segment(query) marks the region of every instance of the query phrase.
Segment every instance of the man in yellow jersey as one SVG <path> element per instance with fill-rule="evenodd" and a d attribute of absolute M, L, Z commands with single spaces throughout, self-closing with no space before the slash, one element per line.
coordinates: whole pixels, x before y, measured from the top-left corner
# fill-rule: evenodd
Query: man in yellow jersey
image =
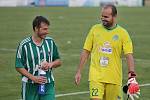
<path fill-rule="evenodd" d="M 128 81 L 127 86 L 128 84 L 128 89 L 127 91 L 131 98 L 137 93 L 139 93 L 139 86 L 135 79 L 136 73 L 135 75 L 134 64 L 133 51 L 132 42 L 129 35 L 127 31 L 116 23 L 117 11 L 116 7 L 113 5 L 106 5 L 102 8 L 101 15 L 101 19 L 102 23 L 101 24 L 97 24 L 92 27 L 86 38 L 82 53 L 81 54 L 80 61 L 75 77 L 75 83 L 78 85 L 80 83 L 81 77 L 81 72 L 84 66 L 84 65 L 89 57 L 90 54 L 91 56 L 91 60 L 89 74 L 89 84 L 90 96 L 91 100 L 121 100 L 123 99 L 122 94 L 122 87 L 121 89 L 122 83 L 122 63 L 121 59 L 122 53 L 123 52 L 126 58 L 128 67 Z"/>

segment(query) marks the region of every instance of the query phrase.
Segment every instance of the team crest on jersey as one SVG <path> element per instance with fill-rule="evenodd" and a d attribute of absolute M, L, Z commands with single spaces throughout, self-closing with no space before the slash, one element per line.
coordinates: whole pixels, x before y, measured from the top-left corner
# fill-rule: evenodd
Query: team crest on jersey
<path fill-rule="evenodd" d="M 118 35 L 114 35 L 112 39 L 113 40 L 115 41 L 119 39 L 119 36 Z"/>

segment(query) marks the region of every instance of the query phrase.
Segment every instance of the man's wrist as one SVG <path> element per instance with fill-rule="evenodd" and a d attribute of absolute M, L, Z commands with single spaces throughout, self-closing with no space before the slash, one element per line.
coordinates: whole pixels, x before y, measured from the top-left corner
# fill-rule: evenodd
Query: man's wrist
<path fill-rule="evenodd" d="M 55 65 L 53 64 L 55 63 L 52 62 L 48 63 L 48 67 L 49 69 L 53 67 Z"/>
<path fill-rule="evenodd" d="M 78 68 L 77 73 L 81 73 L 81 70 L 79 69 Z"/>
<path fill-rule="evenodd" d="M 128 79 L 133 78 L 137 77 L 136 76 L 136 73 L 133 71 L 129 71 L 128 74 Z"/>

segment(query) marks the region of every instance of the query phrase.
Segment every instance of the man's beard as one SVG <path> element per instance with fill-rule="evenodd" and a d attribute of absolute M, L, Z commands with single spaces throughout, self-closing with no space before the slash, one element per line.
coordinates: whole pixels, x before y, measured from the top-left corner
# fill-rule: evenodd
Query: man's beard
<path fill-rule="evenodd" d="M 46 35 L 46 34 L 37 33 L 38 37 L 42 39 L 45 39 Z M 44 37 L 44 35 L 45 35 L 45 36 Z"/>
<path fill-rule="evenodd" d="M 113 23 L 111 23 L 105 20 L 102 20 L 102 23 L 105 28 L 110 29 L 113 25 Z"/>

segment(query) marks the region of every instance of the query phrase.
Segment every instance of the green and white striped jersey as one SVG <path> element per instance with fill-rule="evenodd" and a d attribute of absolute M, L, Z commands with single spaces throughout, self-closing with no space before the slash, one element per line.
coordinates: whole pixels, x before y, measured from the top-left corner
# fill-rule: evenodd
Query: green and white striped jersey
<path fill-rule="evenodd" d="M 50 62 L 60 58 L 59 55 L 56 44 L 55 43 L 53 39 L 49 37 L 46 37 L 43 41 L 41 45 L 42 46 L 38 46 L 33 42 L 32 37 L 29 37 L 27 38 L 20 42 L 20 43 L 17 49 L 16 56 L 16 64 L 15 62 L 16 68 L 25 68 L 27 71 L 35 76 L 39 75 L 38 74 L 38 69 L 37 69 L 40 64 L 42 60 L 47 60 L 45 61 Z M 54 81 L 53 72 L 52 74 L 52 69 L 49 69 L 46 73 L 48 83 L 51 83 L 49 82 Z M 22 76 L 22 81 L 26 82 L 33 83 L 33 81 L 24 76 Z"/>

